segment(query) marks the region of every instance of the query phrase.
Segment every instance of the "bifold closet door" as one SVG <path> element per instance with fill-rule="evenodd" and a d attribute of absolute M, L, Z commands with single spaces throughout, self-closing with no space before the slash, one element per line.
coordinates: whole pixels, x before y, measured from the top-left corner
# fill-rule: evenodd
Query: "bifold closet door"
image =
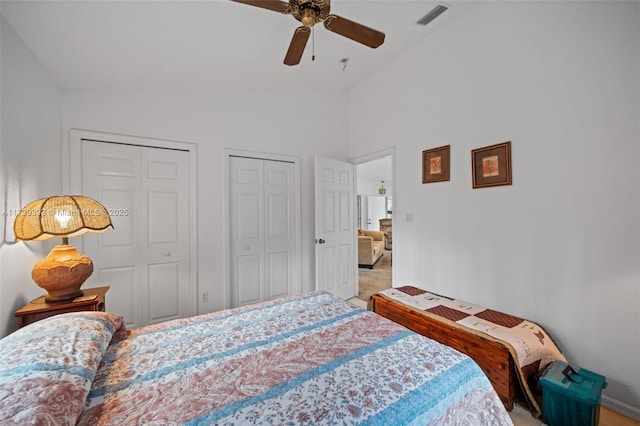
<path fill-rule="evenodd" d="M 94 261 L 94 273 L 86 285 L 107 285 L 111 287 L 107 296 L 108 309 L 123 315 L 128 327 L 132 328 L 195 314 L 195 296 L 190 289 L 190 224 L 189 153 L 184 151 L 87 140 L 82 140 L 82 190 L 84 194 L 98 200 L 110 211 L 114 229 L 101 234 L 87 234 L 83 239 L 83 251 Z"/>
<path fill-rule="evenodd" d="M 296 223 L 295 204 L 294 164 L 288 162 L 231 156 L 229 161 L 230 183 L 230 261 L 231 305 L 235 307 L 288 295 L 298 286 L 294 281 L 297 275 L 298 261 L 296 257 L 295 230 Z"/>

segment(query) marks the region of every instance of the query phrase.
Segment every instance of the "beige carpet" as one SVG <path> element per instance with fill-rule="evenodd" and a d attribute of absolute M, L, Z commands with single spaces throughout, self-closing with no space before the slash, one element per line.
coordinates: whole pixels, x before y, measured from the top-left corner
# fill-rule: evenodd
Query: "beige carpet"
<path fill-rule="evenodd" d="M 361 268 L 358 269 L 358 285 L 359 289 L 358 298 L 366 302 L 368 301 L 371 295 L 385 289 L 391 288 L 392 284 L 391 257 L 391 251 L 385 250 L 385 251 L 381 259 L 375 264 L 373 269 Z"/>

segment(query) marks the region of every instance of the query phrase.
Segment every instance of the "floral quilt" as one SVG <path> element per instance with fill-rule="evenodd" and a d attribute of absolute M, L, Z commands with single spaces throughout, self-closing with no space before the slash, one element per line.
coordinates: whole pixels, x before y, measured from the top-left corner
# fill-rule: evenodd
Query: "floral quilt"
<path fill-rule="evenodd" d="M 326 293 L 314 292 L 265 303 L 117 333 L 107 350 L 91 387 L 84 411 L 79 420 L 80 425 L 160 424 L 273 425 L 291 424 L 310 425 L 349 424 L 392 425 L 431 424 L 459 424 L 460 419 L 465 419 L 466 424 L 489 425 L 511 424 L 509 417 L 486 377 L 472 360 L 459 352 L 416 334 L 394 323 Z"/>
<path fill-rule="evenodd" d="M 0 340 L 3 358 L 0 364 L 0 424 L 159 425 L 189 424 L 194 425 L 428 425 L 512 425 L 511 420 L 487 378 L 477 365 L 465 355 L 327 293 L 313 292 L 240 308 L 128 330 L 121 326 L 122 318 L 113 314 L 91 313 L 58 316 L 40 321 Z"/>

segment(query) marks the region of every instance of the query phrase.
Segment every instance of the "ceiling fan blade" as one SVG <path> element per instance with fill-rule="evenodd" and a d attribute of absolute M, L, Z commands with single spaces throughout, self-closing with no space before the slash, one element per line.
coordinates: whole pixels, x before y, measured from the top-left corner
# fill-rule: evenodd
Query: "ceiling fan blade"
<path fill-rule="evenodd" d="M 330 31 L 341 35 L 352 40 L 372 48 L 376 48 L 383 44 L 385 38 L 385 34 L 378 31 L 342 17 L 335 15 L 329 15 L 324 21 L 324 26 Z"/>
<path fill-rule="evenodd" d="M 232 1 L 262 8 L 286 14 L 289 13 L 289 3 L 278 0 L 232 0 Z"/>
<path fill-rule="evenodd" d="M 296 28 L 289 47 L 284 60 L 284 64 L 291 66 L 299 64 L 305 48 L 307 42 L 311 32 L 311 29 L 304 26 L 299 26 L 301 27 Z"/>

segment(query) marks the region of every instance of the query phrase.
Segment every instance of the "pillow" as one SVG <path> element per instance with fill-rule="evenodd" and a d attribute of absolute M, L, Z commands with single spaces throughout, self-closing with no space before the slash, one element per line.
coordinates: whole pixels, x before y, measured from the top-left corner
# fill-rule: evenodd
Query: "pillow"
<path fill-rule="evenodd" d="M 92 381 L 105 351 L 113 335 L 123 324 L 123 317 L 114 313 L 96 312 L 75 312 L 50 317 L 28 325 L 0 340 L 0 425 L 49 424 L 75 425 L 84 405 Z"/>
<path fill-rule="evenodd" d="M 360 228 L 358 228 L 358 236 L 363 236 L 365 235 L 364 231 Z"/>

